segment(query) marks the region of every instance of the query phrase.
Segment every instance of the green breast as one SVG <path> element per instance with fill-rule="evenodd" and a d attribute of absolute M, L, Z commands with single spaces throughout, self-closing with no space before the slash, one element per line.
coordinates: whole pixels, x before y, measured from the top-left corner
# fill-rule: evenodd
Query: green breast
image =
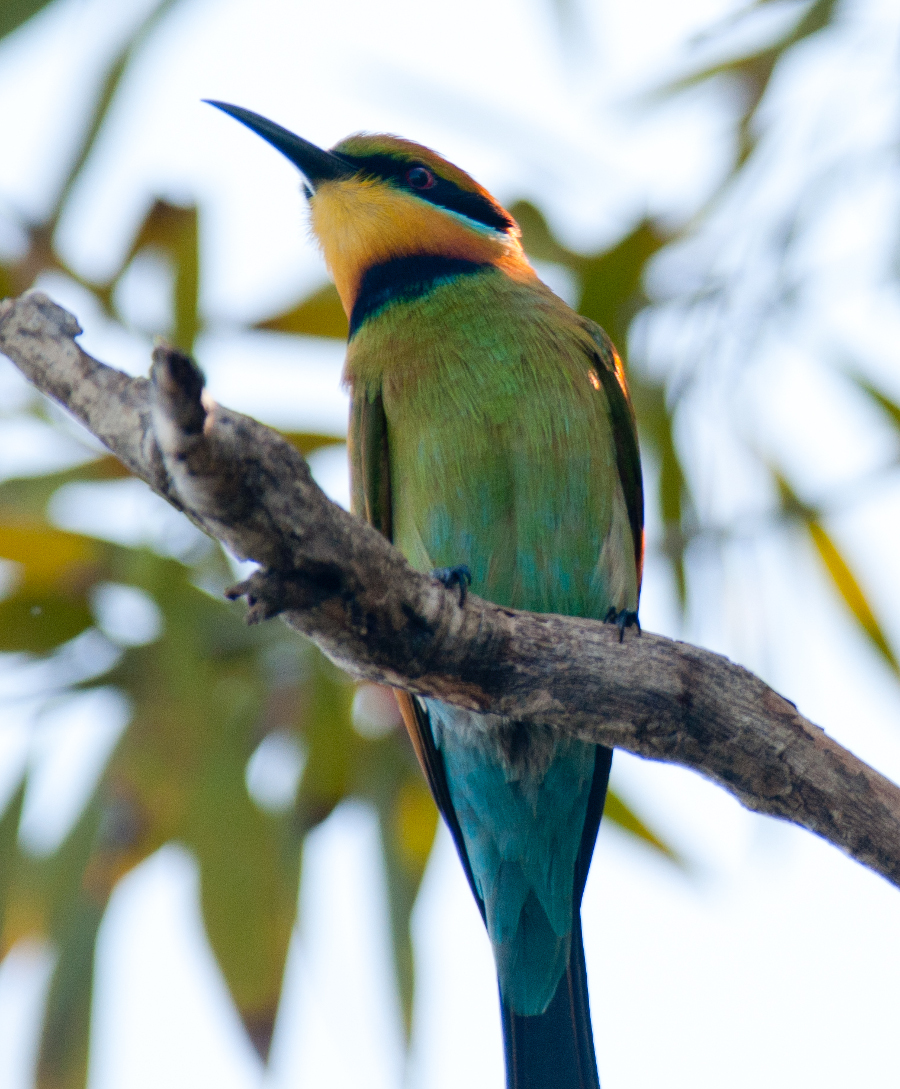
<path fill-rule="evenodd" d="M 466 564 L 472 573 L 472 591 L 500 604 L 526 609 L 603 617 L 610 606 L 636 608 L 637 592 L 633 543 L 616 463 L 616 447 L 606 397 L 594 372 L 592 343 L 579 319 L 542 285 L 521 285 L 493 269 L 440 284 L 420 298 L 398 301 L 368 320 L 351 342 L 347 372 L 356 395 L 381 391 L 387 423 L 394 541 L 419 570 Z"/>

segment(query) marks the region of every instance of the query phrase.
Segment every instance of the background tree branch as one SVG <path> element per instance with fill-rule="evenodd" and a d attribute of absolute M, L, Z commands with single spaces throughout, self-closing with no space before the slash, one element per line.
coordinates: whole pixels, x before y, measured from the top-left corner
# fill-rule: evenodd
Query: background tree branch
<path fill-rule="evenodd" d="M 275 431 L 206 399 L 201 375 L 189 358 L 169 349 L 156 349 L 150 380 L 133 379 L 87 356 L 73 340 L 81 330 L 73 317 L 40 293 L 0 303 L 0 348 L 41 391 L 63 404 L 139 477 L 211 535 L 263 568 L 237 590 L 249 596 L 253 621 L 282 613 L 292 627 L 313 639 L 336 663 L 356 675 L 482 711 L 538 719 L 581 737 L 694 769 L 730 791 L 748 808 L 801 824 L 900 886 L 900 789 L 833 741 L 757 677 L 718 654 L 659 636 L 630 634 L 620 646 L 616 629 L 590 620 L 525 613 L 499 607 L 470 595 L 462 608 L 456 594 L 411 567 L 382 536 L 329 501 L 313 481 L 303 457 Z"/>

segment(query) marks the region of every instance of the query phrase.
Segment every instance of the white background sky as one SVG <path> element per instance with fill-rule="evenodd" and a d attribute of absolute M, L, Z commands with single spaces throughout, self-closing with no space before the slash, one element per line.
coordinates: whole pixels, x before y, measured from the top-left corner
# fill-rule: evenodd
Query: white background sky
<path fill-rule="evenodd" d="M 585 4 L 568 48 L 559 50 L 550 3 L 489 0 L 298 3 L 198 0 L 182 4 L 148 44 L 126 84 L 59 238 L 68 259 L 87 276 L 110 272 L 152 196 L 201 200 L 206 312 L 237 322 L 270 314 L 325 275 L 306 231 L 297 175 L 272 149 L 198 100 L 209 96 L 251 107 L 325 146 L 358 129 L 395 131 L 438 148 L 508 202 L 523 196 L 537 201 L 564 239 L 586 250 L 616 239 L 644 212 L 675 220 L 696 210 L 728 165 L 728 102 L 706 89 L 647 112 L 636 97 L 686 69 L 691 37 L 733 8 L 724 0 L 641 0 Z M 687 877 L 608 827 L 602 827 L 582 911 L 596 1036 L 603 1089 L 777 1089 L 900 1086 L 900 893 L 813 836 L 742 810 L 727 794 L 687 772 L 618 754 L 613 785 L 694 862 Z M 191 856 L 171 845 L 126 878 L 113 897 L 100 940 L 90 1089 L 243 1089 L 297 1087 L 500 1087 L 502 1063 L 495 985 L 486 938 L 446 835 L 432 857 L 414 919 L 419 978 L 412 1059 L 404 1075 L 384 934 L 384 906 L 373 821 L 363 808 L 347 806 L 310 838 L 302 907 L 270 1069 L 264 1076 L 246 1041 L 203 939 Z M 841 742 L 900 781 L 900 702 L 896 685 L 851 630 L 811 555 L 785 532 L 761 547 L 733 547 L 685 630 L 678 630 L 662 565 L 650 559 L 641 614 L 645 627 L 705 642 L 754 668 Z M 898 395 L 896 302 L 881 284 L 893 190 L 881 177 L 847 180 L 824 237 L 811 239 L 798 259 L 820 268 L 808 314 L 828 313 L 828 327 L 813 320 L 739 382 L 747 409 L 739 437 L 778 453 L 802 485 L 853 478 L 883 458 L 890 445 L 841 386 L 814 367 L 825 342 L 861 342 L 867 365 Z M 45 209 L 93 88 L 84 80 L 147 5 L 119 0 L 62 0 L 0 48 L 0 200 L 37 215 Z M 813 42 L 776 85 L 783 108 L 770 151 L 784 166 L 759 173 L 758 222 L 798 187 L 803 170 L 857 147 L 862 155 L 895 138 L 897 17 L 890 3 L 856 3 L 854 28 L 841 44 Z M 336 345 L 223 334 L 203 341 L 198 352 L 215 398 L 280 426 L 343 431 L 347 404 L 338 384 L 342 353 Z M 79 792 L 60 788 L 60 766 L 71 776 L 72 753 L 85 753 L 82 792 L 124 718 L 112 695 L 49 729 L 30 752 L 39 774 L 28 805 L 32 837 L 63 835 Z M 694 400 L 683 434 L 701 503 L 723 511 L 759 508 L 759 485 L 717 409 L 722 399 L 713 374 L 712 392 Z M 842 544 L 879 589 L 873 598 L 895 646 L 900 644 L 897 479 L 862 497 L 835 527 Z M 26 1089 L 48 953 L 20 947 L 0 967 L 0 1088 Z M 130 371 L 146 369 L 146 342 L 111 330 L 81 291 L 58 279 L 45 285 L 81 318 L 86 349 Z M 145 534 L 159 510 L 134 497 L 119 511 L 60 510 L 64 524 L 88 529 L 112 514 L 122 536 Z M 30 745 L 25 710 L 0 712 L 0 788 L 12 781 Z M 0 475 L 43 466 L 66 451 L 34 447 L 28 433 L 0 435 Z M 163 293 L 150 271 L 131 285 L 127 301 L 137 321 L 151 319 Z M 332 457 L 319 462 L 320 479 L 337 497 L 347 493 L 343 466 Z M 21 393 L 10 367 L 0 367 L 0 394 L 9 406 Z M 711 262 L 740 261 L 730 238 L 709 252 Z M 662 293 L 680 276 L 678 263 L 658 271 Z M 4 226 L 0 247 L 17 245 Z"/>

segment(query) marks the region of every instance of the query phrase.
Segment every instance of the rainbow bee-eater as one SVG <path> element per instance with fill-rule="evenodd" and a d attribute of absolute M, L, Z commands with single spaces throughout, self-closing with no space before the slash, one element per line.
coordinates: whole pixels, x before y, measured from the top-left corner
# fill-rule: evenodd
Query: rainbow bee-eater
<path fill-rule="evenodd" d="M 604 330 L 571 309 L 540 281 L 524 254 L 517 225 L 507 211 L 466 173 L 425 147 L 390 135 L 353 135 L 327 152 L 248 110 L 213 102 L 275 146 L 303 172 L 312 225 L 350 323 L 345 377 L 352 397 L 349 441 L 353 510 L 384 533 L 418 570 L 434 572 L 464 597 L 466 589 L 506 607 L 617 621 L 621 629 L 637 620 L 643 549 L 643 496 L 636 430 L 621 363 Z M 481 714 L 400 692 L 397 697 L 413 744 L 452 837 L 491 940 L 498 977 L 509 1089 L 595 1089 L 599 1085 L 591 1027 L 579 908 L 607 791 L 612 750 L 561 735 L 551 727 Z"/>

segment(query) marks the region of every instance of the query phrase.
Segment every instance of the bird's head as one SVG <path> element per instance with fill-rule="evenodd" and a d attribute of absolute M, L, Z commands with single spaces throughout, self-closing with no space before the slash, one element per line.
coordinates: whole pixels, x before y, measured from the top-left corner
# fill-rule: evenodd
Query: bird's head
<path fill-rule="evenodd" d="M 219 102 L 210 102 L 256 132 L 285 155 L 304 175 L 313 231 L 319 242 L 346 311 L 350 315 L 365 271 L 396 258 L 437 255 L 497 265 L 516 278 L 534 277 L 521 246 L 519 228 L 507 211 L 469 175 L 429 149 L 399 137 L 380 134 L 356 134 L 345 139 L 326 151 L 249 110 Z"/>

